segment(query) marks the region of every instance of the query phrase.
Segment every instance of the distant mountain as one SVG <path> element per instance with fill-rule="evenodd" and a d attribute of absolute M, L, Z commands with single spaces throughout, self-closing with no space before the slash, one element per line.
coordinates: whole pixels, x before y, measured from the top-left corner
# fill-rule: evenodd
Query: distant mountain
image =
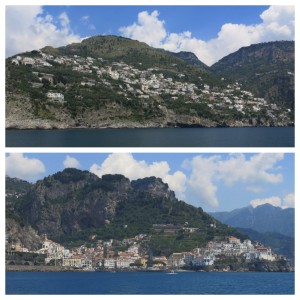
<path fill-rule="evenodd" d="M 250 206 L 228 212 L 220 212 L 210 213 L 213 217 L 224 223 L 237 228 L 246 228 L 251 229 L 257 231 L 261 233 L 270 232 L 276 232 L 290 237 L 294 237 L 295 231 L 295 209 L 293 208 L 282 209 L 278 207 L 275 207 L 269 204 L 264 204 L 254 208 Z"/>
<path fill-rule="evenodd" d="M 257 44 L 242 48 L 235 52 L 223 58 L 211 67 L 212 71 L 225 77 L 231 80 L 237 80 L 244 88 L 253 92 L 258 97 L 262 97 L 273 102 L 288 106 L 292 110 L 294 110 L 295 89 L 294 85 L 295 61 L 295 43 L 292 41 L 279 41 Z"/>
<path fill-rule="evenodd" d="M 216 236 L 223 237 L 230 235 L 234 235 L 243 239 L 247 237 L 236 230 L 219 222 L 199 208 L 194 207 L 176 199 L 174 192 L 159 178 L 151 177 L 132 181 L 121 175 L 105 175 L 100 178 L 90 172 L 73 169 L 66 169 L 35 183 L 28 193 L 19 199 L 9 215 L 16 221 L 18 215 L 23 222 L 37 231 L 39 235 L 46 234 L 52 239 L 68 245 L 78 242 L 92 242 L 99 239 L 122 239 L 126 237 L 133 237 L 139 233 L 151 234 L 151 248 L 156 253 L 165 254 L 180 250 L 187 251 L 197 246 L 204 245 Z M 199 228 L 195 233 L 185 232 L 182 227 Z M 170 234 L 164 234 L 164 225 L 170 226 L 174 232 Z"/>
<path fill-rule="evenodd" d="M 198 58 L 195 54 L 191 52 L 182 51 L 177 53 L 169 52 L 173 55 L 183 60 L 189 64 L 200 68 L 201 69 L 209 71 L 209 67 L 200 60 Z"/>

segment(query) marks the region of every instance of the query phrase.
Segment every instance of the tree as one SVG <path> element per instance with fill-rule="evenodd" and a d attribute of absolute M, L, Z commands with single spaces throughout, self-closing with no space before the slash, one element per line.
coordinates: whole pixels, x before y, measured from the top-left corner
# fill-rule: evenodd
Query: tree
<path fill-rule="evenodd" d="M 43 86 L 43 88 L 48 89 L 50 88 L 50 83 L 47 79 L 43 78 L 42 80 Z"/>

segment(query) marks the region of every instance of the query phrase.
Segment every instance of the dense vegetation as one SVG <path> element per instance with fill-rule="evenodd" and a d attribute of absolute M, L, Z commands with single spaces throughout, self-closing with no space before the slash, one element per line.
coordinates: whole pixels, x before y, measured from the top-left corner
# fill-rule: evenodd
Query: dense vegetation
<path fill-rule="evenodd" d="M 285 126 L 293 124 L 293 115 L 287 108 L 293 112 L 294 102 L 294 73 L 293 43 L 274 43 L 270 49 L 269 44 L 255 45 L 239 51 L 225 58 L 210 68 L 206 66 L 192 53 L 186 52 L 174 53 L 150 47 L 144 43 L 116 36 L 95 36 L 81 42 L 58 48 L 46 47 L 42 49 L 44 55 L 54 55 L 46 59 L 48 64 L 22 65 L 15 66 L 12 58 L 6 60 L 6 91 L 7 111 L 12 127 L 26 126 L 15 120 L 18 111 L 26 121 L 43 120 L 54 128 L 95 127 L 120 126 L 131 127 L 133 123 L 142 127 L 179 126 L 237 126 L 236 122 L 241 122 L 248 126 Z M 242 84 L 242 88 L 251 91 L 255 97 L 263 97 L 273 103 L 279 104 L 283 109 L 273 110 L 270 106 L 255 110 L 245 102 L 246 98 L 242 93 L 235 91 L 230 94 L 224 95 L 224 90 L 237 81 Z M 141 77 L 149 80 L 156 75 L 156 80 L 164 79 L 158 90 L 150 84 L 149 92 L 141 92 Z M 115 65 L 120 63 L 127 64 L 131 71 L 120 79 L 112 78 L 108 72 L 109 68 L 124 72 Z M 245 109 L 241 112 L 231 101 L 232 105 L 226 104 L 224 99 L 226 95 L 230 98 L 242 99 Z M 48 91 L 64 94 L 63 102 L 50 101 L 47 95 Z M 42 54 L 36 50 L 19 55 L 37 59 L 41 59 Z M 73 70 L 79 65 L 87 68 L 84 72 Z M 211 91 L 207 94 L 202 93 L 207 85 Z M 43 74 L 51 74 L 52 79 L 43 78 Z M 184 85 L 184 92 L 180 91 L 180 82 Z M 63 63 L 58 62 L 63 57 L 68 59 Z M 195 90 L 186 86 L 195 84 Z M 105 70 L 101 75 L 97 73 L 100 69 Z M 170 90 L 175 89 L 176 98 Z M 214 97 L 215 93 L 223 96 Z"/>
<path fill-rule="evenodd" d="M 242 48 L 236 52 L 225 57 L 211 67 L 211 70 L 216 73 L 225 76 L 230 80 L 237 80 L 242 83 L 244 88 L 251 91 L 256 95 L 277 103 L 284 105 L 294 110 L 295 89 L 294 84 L 295 58 L 295 49 L 294 42 L 290 41 L 282 41 L 280 42 L 274 42 L 264 43 Z"/>
<path fill-rule="evenodd" d="M 29 182 L 15 178 L 12 178 L 8 176 L 6 176 L 5 181 L 5 186 L 6 194 L 10 194 L 9 193 L 13 194 L 17 194 L 24 193 L 28 192 L 31 186 L 31 185 Z"/>
<path fill-rule="evenodd" d="M 168 255 L 174 251 L 187 251 L 196 247 L 205 246 L 208 241 L 217 238 L 224 238 L 230 235 L 234 235 L 243 239 L 247 237 L 235 229 L 218 222 L 200 208 L 196 208 L 176 199 L 173 192 L 160 179 L 153 177 L 131 181 L 121 175 L 105 175 L 101 179 L 88 172 L 74 169 L 66 169 L 65 171 L 57 173 L 38 182 L 34 185 L 30 192 L 17 201 L 14 208 L 22 218 L 27 220 L 29 224 L 41 234 L 46 232 L 49 237 L 69 247 L 84 243 L 93 244 L 100 239 L 105 240 L 112 239 L 121 240 L 125 238 L 131 238 L 141 233 L 148 234 L 143 246 L 150 248 L 154 254 Z M 164 230 L 164 225 L 171 226 L 174 230 Z M 190 232 L 184 227 L 197 228 L 194 232 Z M 7 217 L 13 217 L 17 222 L 17 218 L 9 213 Z M 158 229 L 153 224 L 157 224 L 163 228 Z"/>

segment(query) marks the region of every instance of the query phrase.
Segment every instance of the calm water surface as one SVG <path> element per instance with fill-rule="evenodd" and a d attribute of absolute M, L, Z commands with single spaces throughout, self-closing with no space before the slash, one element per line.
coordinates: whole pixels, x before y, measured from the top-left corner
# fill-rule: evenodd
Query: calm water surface
<path fill-rule="evenodd" d="M 148 272 L 119 272 L 113 273 L 91 272 L 57 273 L 19 272 L 6 272 L 6 294 L 107 294 L 166 294 L 209 294 L 213 295 L 240 294 L 264 294 L 279 295 L 294 294 L 294 273 L 221 273 L 183 272 L 172 275 L 166 273 Z"/>
<path fill-rule="evenodd" d="M 281 127 L 271 128 L 267 128 L 158 128 L 136 129 L 80 129 L 58 130 L 6 130 L 6 146 L 9 147 L 294 147 L 294 127 Z"/>

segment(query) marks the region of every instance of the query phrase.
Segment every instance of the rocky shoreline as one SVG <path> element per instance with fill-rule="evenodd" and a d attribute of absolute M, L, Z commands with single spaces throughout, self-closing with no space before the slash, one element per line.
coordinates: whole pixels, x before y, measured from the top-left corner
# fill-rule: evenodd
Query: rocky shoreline
<path fill-rule="evenodd" d="M 86 129 L 145 129 L 168 128 L 258 128 L 281 127 L 294 127 L 294 124 L 279 124 L 257 125 L 253 125 L 241 123 L 231 124 L 217 124 L 214 126 L 208 126 L 201 124 L 167 124 L 164 126 L 156 126 L 153 124 L 147 124 L 147 125 L 139 123 L 138 124 L 134 123 L 110 124 L 106 126 L 100 126 L 96 127 L 92 126 L 72 126 L 44 123 L 36 122 L 38 123 L 32 122 L 29 123 L 23 122 L 19 124 L 6 124 L 6 130 L 63 130 Z"/>
<path fill-rule="evenodd" d="M 37 116 L 33 114 L 34 108 L 31 102 L 28 98 L 15 95 L 12 101 L 8 96 L 6 108 L 6 129 L 43 130 L 66 129 L 93 129 L 116 128 L 195 128 L 207 128 L 228 127 L 232 128 L 245 127 L 294 127 L 294 122 L 287 120 L 277 120 L 269 118 L 246 118 L 242 120 L 227 119 L 213 120 L 192 114 L 190 115 L 185 113 L 181 114 L 177 113 L 172 109 L 162 108 L 162 115 L 151 118 L 144 118 L 142 114 L 138 120 L 129 111 L 118 109 L 117 112 L 106 109 L 100 110 L 92 110 L 88 109 L 75 117 L 72 117 L 67 109 L 63 107 L 57 110 L 57 107 L 47 106 L 49 117 Z"/>
<path fill-rule="evenodd" d="M 175 272 L 242 272 L 240 273 L 247 272 L 294 272 L 294 268 L 290 266 L 290 264 L 284 260 L 282 261 L 269 262 L 263 261 L 259 261 L 251 263 L 225 264 L 216 265 L 199 268 L 189 268 L 179 269 Z M 95 271 L 93 270 L 77 269 L 73 268 L 58 266 L 34 265 L 6 265 L 6 272 L 84 272 Z M 97 269 L 96 272 L 169 272 L 171 269 L 140 269 L 127 268 L 123 269 Z"/>

